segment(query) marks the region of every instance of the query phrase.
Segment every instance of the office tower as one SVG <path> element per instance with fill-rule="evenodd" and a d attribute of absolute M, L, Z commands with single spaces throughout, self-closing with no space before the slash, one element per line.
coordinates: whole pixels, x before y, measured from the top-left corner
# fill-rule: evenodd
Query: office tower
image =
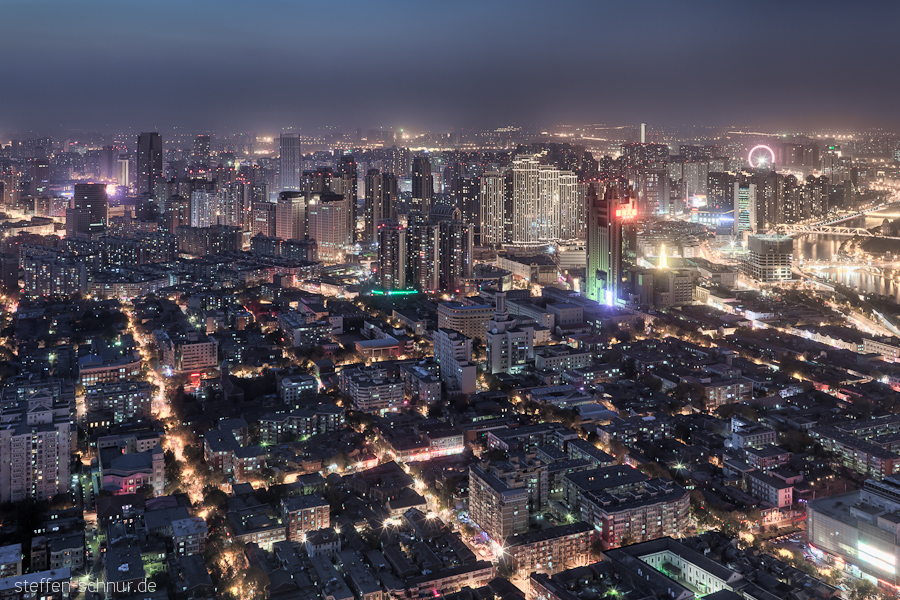
<path fill-rule="evenodd" d="M 510 317 L 506 303 L 506 293 L 498 292 L 495 296 L 496 308 L 495 315 L 488 323 L 486 338 L 485 342 L 487 354 L 486 370 L 491 374 L 504 373 L 515 373 L 521 370 L 526 364 L 534 359 L 534 326 L 519 326 L 517 320 Z"/>
<path fill-rule="evenodd" d="M 50 161 L 46 158 L 34 158 L 29 160 L 29 174 L 30 178 L 29 195 L 33 197 L 37 197 L 49 194 L 50 176 Z"/>
<path fill-rule="evenodd" d="M 381 288 L 385 290 L 406 290 L 408 265 L 407 254 L 407 229 L 395 221 L 384 221 L 379 224 L 377 232 L 379 267 L 379 273 L 378 277 Z"/>
<path fill-rule="evenodd" d="M 585 294 L 589 299 L 605 304 L 612 304 L 619 298 L 622 278 L 623 242 L 623 224 L 629 221 L 633 221 L 637 214 L 634 199 L 626 196 L 620 197 L 616 187 L 611 185 L 600 197 L 598 188 L 592 185 L 588 193 L 590 209 L 587 232 L 587 258 Z"/>
<path fill-rule="evenodd" d="M 767 282 L 786 281 L 792 279 L 793 240 L 790 236 L 776 235 L 749 235 L 748 240 L 748 256 L 742 264 L 742 270 L 744 274 L 758 281 Z"/>
<path fill-rule="evenodd" d="M 307 199 L 301 192 L 291 191 L 287 191 L 279 193 L 275 217 L 275 236 L 283 240 L 302 240 L 306 238 L 307 230 Z"/>
<path fill-rule="evenodd" d="M 49 393 L 37 391 L 4 407 L 4 426 L 0 431 L 0 502 L 14 502 L 32 498 L 38 500 L 51 500 L 54 496 L 68 492 L 71 486 L 70 465 L 71 440 L 70 403 Z"/>
<path fill-rule="evenodd" d="M 208 164 L 211 159 L 211 137 L 207 134 L 202 134 L 196 136 L 193 142 L 193 155 L 194 159 L 204 164 Z"/>
<path fill-rule="evenodd" d="M 299 191 L 301 188 L 301 165 L 302 157 L 300 139 L 299 134 L 281 134 L 280 139 L 279 171 L 280 175 L 280 186 L 281 190 Z"/>
<path fill-rule="evenodd" d="M 215 192 L 204 189 L 192 191 L 190 201 L 190 227 L 203 228 L 217 224 L 217 218 L 219 199 L 219 195 Z"/>
<path fill-rule="evenodd" d="M 414 158 L 412 168 L 412 187 L 411 204 L 410 209 L 420 211 L 425 214 L 429 214 L 431 210 L 433 200 L 434 180 L 431 169 L 431 162 L 428 156 L 418 156 Z"/>
<path fill-rule="evenodd" d="M 163 176 L 163 154 L 161 137 L 159 133 L 153 132 L 142 132 L 138 138 L 137 161 L 137 170 L 135 186 L 136 195 L 146 193 L 151 195 L 155 193 L 155 184 L 157 179 Z"/>
<path fill-rule="evenodd" d="M 481 233 L 480 243 L 484 246 L 495 246 L 507 242 L 505 225 L 506 219 L 507 188 L 506 183 L 506 177 L 501 173 L 494 171 L 489 171 L 482 177 L 480 189 L 480 217 L 479 217 Z"/>
<path fill-rule="evenodd" d="M 641 123 L 640 128 L 640 143 L 643 144 L 647 143 L 647 124 L 645 123 Z"/>
<path fill-rule="evenodd" d="M 453 293 L 458 293 L 465 285 L 464 280 L 472 277 L 473 238 L 474 226 L 461 220 L 458 209 L 456 218 L 441 221 L 435 225 L 437 247 L 437 285 L 436 289 Z"/>
<path fill-rule="evenodd" d="M 757 193 L 755 184 L 742 181 L 736 181 L 733 186 L 734 212 L 733 233 L 738 236 L 744 232 L 755 233 L 757 229 L 757 218 L 756 214 L 757 206 Z"/>
<path fill-rule="evenodd" d="M 341 156 L 336 176 L 332 182 L 332 192 L 342 194 L 348 202 L 348 225 L 351 237 L 351 243 L 356 243 L 358 240 L 358 181 L 357 164 L 352 154 L 345 154 Z"/>
<path fill-rule="evenodd" d="M 90 235 L 101 234 L 105 231 L 108 223 L 108 210 L 109 204 L 105 184 L 75 184 L 71 207 L 75 210 L 85 211 L 88 216 L 88 231 L 80 230 L 76 233 Z"/>
<path fill-rule="evenodd" d="M 261 235 L 267 237 L 277 237 L 278 205 L 274 203 L 266 201 L 253 202 L 252 209 L 252 218 L 250 226 L 251 236 Z"/>
<path fill-rule="evenodd" d="M 396 220 L 396 206 L 398 195 L 397 177 L 390 173 L 385 173 L 377 169 L 369 169 L 366 174 L 365 189 L 364 234 L 361 241 L 366 242 L 372 242 L 376 241 L 378 227 L 382 220 Z"/>
<path fill-rule="evenodd" d="M 351 243 L 348 214 L 349 210 L 348 201 L 343 195 L 325 192 L 320 194 L 313 195 L 308 204 L 308 225 L 309 237 L 317 242 L 319 260 L 329 263 L 341 263 Z"/>

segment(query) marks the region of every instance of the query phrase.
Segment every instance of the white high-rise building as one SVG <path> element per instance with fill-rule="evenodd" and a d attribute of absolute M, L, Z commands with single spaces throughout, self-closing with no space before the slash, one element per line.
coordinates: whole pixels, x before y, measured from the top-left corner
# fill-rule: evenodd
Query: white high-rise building
<path fill-rule="evenodd" d="M 308 202 L 309 228 L 309 237 L 317 242 L 318 256 L 319 260 L 326 263 L 341 263 L 344 259 L 344 255 L 351 243 L 348 213 L 350 209 L 346 198 L 342 195 L 326 193 L 313 195 Z"/>
<path fill-rule="evenodd" d="M 219 210 L 219 199 L 217 193 L 204 190 L 193 191 L 190 200 L 190 227 L 208 227 L 217 224 L 217 214 Z"/>
<path fill-rule="evenodd" d="M 280 157 L 279 162 L 281 190 L 286 190 L 297 191 L 301 189 L 301 163 L 302 157 L 300 139 L 299 134 L 291 133 L 280 135 Z"/>
<path fill-rule="evenodd" d="M 507 242 L 505 232 L 506 206 L 507 194 L 505 176 L 498 172 L 492 171 L 484 174 L 481 184 L 480 199 L 481 244 L 485 246 L 500 244 Z"/>
<path fill-rule="evenodd" d="M 578 185 L 576 176 L 571 171 L 562 171 L 550 165 L 541 165 L 537 156 L 523 156 L 513 160 L 513 213 L 512 244 L 538 244 L 553 240 L 574 239 L 579 229 L 578 223 L 583 217 L 583 208 L 579 207 Z"/>

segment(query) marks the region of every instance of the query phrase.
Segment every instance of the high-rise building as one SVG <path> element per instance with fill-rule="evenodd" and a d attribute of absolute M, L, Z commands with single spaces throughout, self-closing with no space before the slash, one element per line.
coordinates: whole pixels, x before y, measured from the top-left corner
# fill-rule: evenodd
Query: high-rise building
<path fill-rule="evenodd" d="M 137 175 L 135 185 L 135 191 L 137 195 L 146 194 L 154 195 L 156 181 L 163 176 L 163 153 L 161 137 L 158 132 L 142 132 L 138 138 L 137 161 Z"/>
<path fill-rule="evenodd" d="M 49 192 L 51 166 L 49 158 L 31 158 L 28 163 L 30 180 L 29 193 L 32 197 L 46 196 Z"/>
<path fill-rule="evenodd" d="M 396 219 L 396 206 L 398 195 L 397 177 L 392 174 L 383 172 L 378 169 L 369 169 L 366 175 L 365 184 L 365 192 L 364 233 L 361 241 L 366 242 L 376 241 L 378 228 L 382 220 Z"/>
<path fill-rule="evenodd" d="M 498 292 L 495 297 L 496 307 L 495 315 L 488 323 L 486 338 L 485 342 L 487 354 L 486 371 L 492 374 L 503 373 L 515 373 L 520 370 L 530 361 L 534 359 L 534 327 L 526 325 L 519 326 L 518 321 L 510 317 L 506 304 L 506 293 Z"/>
<path fill-rule="evenodd" d="M 211 159 L 211 138 L 209 134 L 200 134 L 195 137 L 193 144 L 193 155 L 194 159 L 204 164 L 208 164 Z"/>
<path fill-rule="evenodd" d="M 71 206 L 72 210 L 83 210 L 88 217 L 87 231 L 79 229 L 76 233 L 81 234 L 96 235 L 101 234 L 106 230 L 108 223 L 108 211 L 109 203 L 105 184 L 75 184 Z"/>
<path fill-rule="evenodd" d="M 407 274 L 409 267 L 407 257 L 407 229 L 395 221 L 384 221 L 379 224 L 377 231 L 378 240 L 379 276 L 380 288 L 387 290 L 401 290 L 407 288 Z"/>
<path fill-rule="evenodd" d="M 452 329 L 439 328 L 434 333 L 434 357 L 439 366 L 440 377 L 449 390 L 470 394 L 476 392 L 476 375 L 477 367 L 472 361 L 472 350 L 473 340 Z"/>
<path fill-rule="evenodd" d="M 328 263 L 341 263 L 351 243 L 348 214 L 349 210 L 348 201 L 343 195 L 330 193 L 312 195 L 308 205 L 309 238 L 317 242 L 318 254 L 320 261 Z"/>
<path fill-rule="evenodd" d="M 174 234 L 178 227 L 190 225 L 191 215 L 191 200 L 177 194 L 169 196 L 164 205 L 163 218 L 160 224 L 160 228 L 167 233 Z"/>
<path fill-rule="evenodd" d="M 252 206 L 252 219 L 250 225 L 251 236 L 261 235 L 267 237 L 275 237 L 277 228 L 277 214 L 278 206 L 274 203 L 266 201 L 255 201 Z"/>
<path fill-rule="evenodd" d="M 790 236 L 772 235 L 750 235 L 748 239 L 748 254 L 742 265 L 744 274 L 756 280 L 763 282 L 773 282 L 790 280 L 792 275 L 793 240 Z"/>
<path fill-rule="evenodd" d="M 435 237 L 435 229 L 426 217 L 419 211 L 412 211 L 407 216 L 407 255 L 409 266 L 407 285 L 421 291 L 435 291 L 437 284 L 436 280 L 437 248 Z"/>
<path fill-rule="evenodd" d="M 480 192 L 480 244 L 486 246 L 494 246 L 507 242 L 506 231 L 507 178 L 502 173 L 491 171 L 484 174 L 481 181 Z"/>
<path fill-rule="evenodd" d="M 351 243 L 355 243 L 358 239 L 357 231 L 358 227 L 358 181 L 357 164 L 352 154 L 345 154 L 341 157 L 338 167 L 338 171 L 332 183 L 332 192 L 342 194 L 347 201 L 348 207 L 348 226 L 351 238 Z"/>
<path fill-rule="evenodd" d="M 190 226 L 197 228 L 205 228 L 217 224 L 218 203 L 219 205 L 218 193 L 204 189 L 200 189 L 192 192 L 190 200 Z"/>
<path fill-rule="evenodd" d="M 459 292 L 464 285 L 464 280 L 471 277 L 472 273 L 473 245 L 473 237 L 474 229 L 473 225 L 458 218 L 440 221 L 435 227 L 437 235 L 437 256 L 438 260 L 437 289 L 443 291 Z"/>
<path fill-rule="evenodd" d="M 410 209 L 420 211 L 425 214 L 429 214 L 432 206 L 434 189 L 434 180 L 431 169 L 431 162 L 428 156 L 418 156 L 414 158 L 412 168 L 412 187 L 411 204 Z"/>
<path fill-rule="evenodd" d="M 516 158 L 513 162 L 513 189 L 512 244 L 537 244 L 555 240 L 576 238 L 583 229 L 580 223 L 584 213 L 579 202 L 577 178 L 571 171 L 562 171 L 553 166 L 540 164 L 538 156 L 527 155 Z"/>
<path fill-rule="evenodd" d="M 670 200 L 670 189 L 667 169 L 663 163 L 655 163 L 655 164 L 641 168 L 636 177 L 637 205 L 638 211 L 644 216 L 659 215 L 669 215 L 671 211 Z"/>
<path fill-rule="evenodd" d="M 529 492 L 526 487 L 512 487 L 492 473 L 485 470 L 478 466 L 472 466 L 469 475 L 469 516 L 492 540 L 499 544 L 511 536 L 528 531 L 529 513 L 528 508 Z"/>
<path fill-rule="evenodd" d="M 0 192 L 2 192 L 2 203 L 5 206 L 17 206 L 19 202 L 19 196 L 20 174 L 14 167 L 8 167 L 0 171 Z"/>
<path fill-rule="evenodd" d="M 280 184 L 281 190 L 286 190 L 297 191 L 301 190 L 301 162 L 302 158 L 300 138 L 299 134 L 290 133 L 280 135 L 280 156 L 279 160 Z"/>
<path fill-rule="evenodd" d="M 301 192 L 293 191 L 285 191 L 280 193 L 278 198 L 275 219 L 275 236 L 283 240 L 302 240 L 306 238 L 307 230 L 307 199 Z"/>
<path fill-rule="evenodd" d="M 468 223 L 476 224 L 479 222 L 480 210 L 480 181 L 478 177 L 466 174 L 458 174 L 451 178 L 450 183 L 450 195 L 451 203 L 462 211 L 462 219 Z"/>
<path fill-rule="evenodd" d="M 637 214 L 634 198 L 626 196 L 620 197 L 616 187 L 611 185 L 600 197 L 597 187 L 591 186 L 588 196 L 590 207 L 587 235 L 587 260 L 585 294 L 589 299 L 605 304 L 613 304 L 619 296 L 622 279 L 623 239 L 623 223 L 634 220 Z"/>
<path fill-rule="evenodd" d="M 733 234 L 739 235 L 745 232 L 754 233 L 757 231 L 757 195 L 756 184 L 742 181 L 736 181 L 733 188 L 734 208 Z"/>
<path fill-rule="evenodd" d="M 37 500 L 49 500 L 58 494 L 66 493 L 71 487 L 70 467 L 71 436 L 70 403 L 43 390 L 36 390 L 25 398 L 3 408 L 5 426 L 0 430 L 0 502 L 13 502 L 33 498 Z"/>

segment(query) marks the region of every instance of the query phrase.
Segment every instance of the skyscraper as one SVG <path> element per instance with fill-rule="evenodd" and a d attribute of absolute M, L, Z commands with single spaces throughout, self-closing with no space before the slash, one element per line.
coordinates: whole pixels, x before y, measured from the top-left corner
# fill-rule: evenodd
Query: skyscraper
<path fill-rule="evenodd" d="M 105 184 L 75 184 L 71 210 L 80 211 L 86 218 L 86 231 L 84 226 L 78 227 L 75 233 L 92 235 L 101 234 L 105 231 L 108 224 L 108 199 Z M 67 221 L 69 214 L 67 210 Z"/>
<path fill-rule="evenodd" d="M 417 210 L 421 211 L 425 214 L 429 214 L 432 206 L 434 185 L 434 179 L 431 170 L 431 162 L 428 156 L 418 156 L 414 158 L 412 168 L 412 191 L 411 210 Z"/>
<path fill-rule="evenodd" d="M 193 144 L 193 156 L 195 160 L 205 164 L 209 163 L 211 156 L 211 137 L 207 134 L 196 135 Z"/>
<path fill-rule="evenodd" d="M 286 190 L 299 191 L 301 188 L 301 162 L 302 158 L 301 149 L 300 138 L 299 134 L 289 133 L 291 134 L 281 134 L 280 139 L 280 184 L 281 190 Z"/>
<path fill-rule="evenodd" d="M 513 194 L 512 243 L 523 244 L 533 244 L 562 239 L 574 239 L 582 228 L 579 224 L 579 216 L 584 212 L 579 206 L 577 177 L 570 171 L 562 171 L 552 166 L 540 164 L 538 157 L 526 155 L 516 158 L 513 162 Z"/>
<path fill-rule="evenodd" d="M 341 157 L 338 167 L 337 177 L 332 181 L 332 191 L 343 195 L 348 203 L 348 212 L 349 230 L 351 237 L 351 243 L 357 242 L 358 212 L 358 181 L 357 164 L 352 154 L 346 154 Z M 337 189 L 339 184 L 340 189 Z"/>
<path fill-rule="evenodd" d="M 464 279 L 471 277 L 472 273 L 473 236 L 474 226 L 462 220 L 457 208 L 455 218 L 441 221 L 435 225 L 437 257 L 438 261 L 437 270 L 437 290 L 456 292 L 462 288 Z"/>
<path fill-rule="evenodd" d="M 408 264 L 407 257 L 407 229 L 395 221 L 383 221 L 377 227 L 379 267 L 379 280 L 381 288 L 387 290 L 406 289 Z"/>
<path fill-rule="evenodd" d="M 396 205 L 398 194 L 397 177 L 390 173 L 384 173 L 378 169 L 369 169 L 366 175 L 365 186 L 364 234 L 361 242 L 372 242 L 377 241 L 378 233 L 378 227 L 382 221 L 396 218 Z"/>
<path fill-rule="evenodd" d="M 486 246 L 493 246 L 507 242 L 505 227 L 506 215 L 506 196 L 507 192 L 506 177 L 497 171 L 491 171 L 484 174 L 480 188 L 480 219 L 481 235 L 480 244 Z"/>
<path fill-rule="evenodd" d="M 757 229 L 757 195 L 756 184 L 739 181 L 735 181 L 733 190 L 734 196 L 734 212 L 733 233 L 738 236 L 744 232 L 755 233 Z"/>
<path fill-rule="evenodd" d="M 156 132 L 144 132 L 139 135 L 138 139 L 137 162 L 137 175 L 135 185 L 135 191 L 137 195 L 146 194 L 154 195 L 156 179 L 163 176 L 163 154 L 161 136 Z"/>
<path fill-rule="evenodd" d="M 307 200 L 301 192 L 291 191 L 285 191 L 280 193 L 278 198 L 275 219 L 275 236 L 283 240 L 302 240 L 306 238 L 307 230 Z"/>
<path fill-rule="evenodd" d="M 350 244 L 349 220 L 348 216 L 349 208 L 347 200 L 342 194 L 326 193 L 313 195 L 308 204 L 308 215 L 309 237 L 317 242 L 318 254 L 320 261 L 328 263 L 341 263 Z"/>
<path fill-rule="evenodd" d="M 620 198 L 616 186 L 611 186 L 605 190 L 601 198 L 597 185 L 592 185 L 588 193 L 588 200 L 590 208 L 587 232 L 587 260 L 585 294 L 589 299 L 605 304 L 612 304 L 619 296 L 622 276 L 623 238 L 622 230 L 624 222 L 633 220 L 637 214 L 636 207 L 633 199 L 626 196 Z"/>

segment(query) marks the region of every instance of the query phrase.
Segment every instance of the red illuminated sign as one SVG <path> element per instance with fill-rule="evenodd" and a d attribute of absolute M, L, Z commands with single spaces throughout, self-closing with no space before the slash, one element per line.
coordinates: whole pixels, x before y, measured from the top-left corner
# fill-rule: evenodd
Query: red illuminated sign
<path fill-rule="evenodd" d="M 637 214 L 637 208 L 633 205 L 627 205 L 617 209 L 615 214 L 617 219 L 622 220 L 631 220 L 636 218 Z"/>

